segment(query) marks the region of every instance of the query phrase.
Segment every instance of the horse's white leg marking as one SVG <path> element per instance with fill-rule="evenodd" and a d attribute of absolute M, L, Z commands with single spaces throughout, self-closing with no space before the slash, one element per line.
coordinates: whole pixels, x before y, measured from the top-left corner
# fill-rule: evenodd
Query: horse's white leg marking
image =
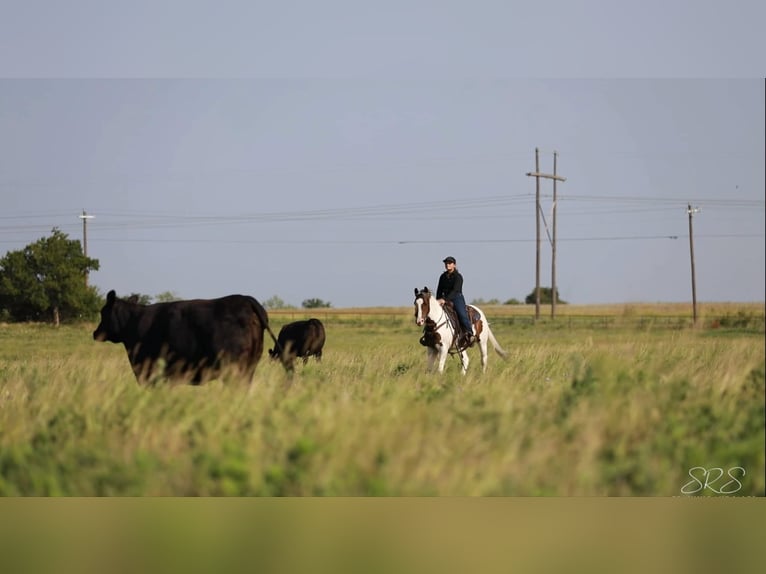
<path fill-rule="evenodd" d="M 479 343 L 481 355 L 482 372 L 486 372 L 487 367 L 488 351 L 488 337 L 486 329 L 480 334 Z"/>
<path fill-rule="evenodd" d="M 439 357 L 438 372 L 443 374 L 444 370 L 446 361 L 448 354 L 448 347 L 443 344 L 439 350 Z"/>
<path fill-rule="evenodd" d="M 427 372 L 433 372 L 434 368 L 435 361 L 437 356 L 437 351 L 429 346 L 427 349 Z"/>
<path fill-rule="evenodd" d="M 460 352 L 461 364 L 462 373 L 464 376 L 467 372 L 468 367 L 470 360 L 467 351 L 464 350 Z"/>

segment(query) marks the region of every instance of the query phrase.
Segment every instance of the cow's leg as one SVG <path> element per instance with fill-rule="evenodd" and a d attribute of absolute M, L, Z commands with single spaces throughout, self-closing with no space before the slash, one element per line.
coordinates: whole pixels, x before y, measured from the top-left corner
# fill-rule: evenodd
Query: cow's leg
<path fill-rule="evenodd" d="M 243 379 L 247 384 L 252 384 L 256 368 L 256 365 L 252 365 L 247 367 L 241 371 Z"/>
<path fill-rule="evenodd" d="M 205 377 L 205 370 L 202 366 L 194 370 L 189 384 L 196 385 L 200 385 Z M 211 374 L 211 378 L 213 378 L 212 376 Z"/>
<path fill-rule="evenodd" d="M 238 382 L 242 381 L 248 384 L 252 383 L 257 364 L 249 355 L 243 355 L 235 362 L 224 362 L 222 363 L 205 376 L 205 380 L 209 380 L 213 378 L 230 377 L 234 377 Z"/>
<path fill-rule="evenodd" d="M 138 383 L 141 385 L 146 385 L 150 383 L 153 374 L 152 361 L 148 360 L 134 359 L 131 362 L 131 366 Z"/>
<path fill-rule="evenodd" d="M 132 362 L 131 365 L 132 370 L 139 384 L 143 384 L 145 382 L 143 379 L 142 367 L 140 363 L 136 363 Z"/>

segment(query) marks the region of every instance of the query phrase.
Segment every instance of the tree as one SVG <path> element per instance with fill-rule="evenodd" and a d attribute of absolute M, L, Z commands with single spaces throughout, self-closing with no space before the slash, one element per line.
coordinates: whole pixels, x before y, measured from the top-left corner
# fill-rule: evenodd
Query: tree
<path fill-rule="evenodd" d="M 273 310 L 280 309 L 291 309 L 295 307 L 286 303 L 281 298 L 275 295 L 263 302 L 264 308 Z"/>
<path fill-rule="evenodd" d="M 549 287 L 540 287 L 540 304 L 552 304 L 552 289 Z M 526 296 L 525 301 L 526 304 L 536 304 L 535 289 L 533 288 L 532 292 Z M 560 299 L 559 294 L 558 287 L 556 290 L 556 299 L 557 303 L 562 304 L 567 304 L 567 302 Z"/>
<path fill-rule="evenodd" d="M 285 301 L 276 295 L 275 295 L 268 299 L 263 302 L 263 307 L 267 309 L 281 309 L 285 307 Z"/>
<path fill-rule="evenodd" d="M 156 295 L 155 300 L 157 302 L 171 302 L 180 300 L 182 298 L 178 294 L 172 291 L 166 291 Z"/>
<path fill-rule="evenodd" d="M 147 305 L 151 303 L 152 299 L 150 295 L 138 293 L 132 293 L 124 299 L 129 299 L 133 298 L 136 303 L 143 305 Z"/>
<path fill-rule="evenodd" d="M 310 298 L 312 299 L 307 299 L 302 302 L 302 307 L 307 309 L 320 308 L 331 308 L 331 302 L 324 302 L 323 300 L 316 298 Z"/>
<path fill-rule="evenodd" d="M 87 257 L 83 254 L 79 240 L 70 240 L 67 235 L 54 227 L 50 237 L 42 238 L 18 251 L 8 252 L 0 261 L 0 306 L 12 321 L 37 321 L 49 319 L 58 326 L 61 320 L 76 318 L 97 313 L 102 301 L 96 289 L 86 284 L 87 272 L 100 268 L 98 260 Z"/>

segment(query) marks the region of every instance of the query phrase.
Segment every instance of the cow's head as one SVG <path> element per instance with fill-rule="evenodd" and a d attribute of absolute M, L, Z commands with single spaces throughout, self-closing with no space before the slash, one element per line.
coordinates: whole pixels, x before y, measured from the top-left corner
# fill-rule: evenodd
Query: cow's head
<path fill-rule="evenodd" d="M 117 343 L 124 342 L 126 333 L 124 332 L 130 316 L 130 303 L 129 303 L 118 298 L 114 290 L 110 290 L 107 295 L 106 302 L 100 312 L 101 320 L 99 324 L 93 333 L 94 340 L 99 341 L 108 341 Z"/>

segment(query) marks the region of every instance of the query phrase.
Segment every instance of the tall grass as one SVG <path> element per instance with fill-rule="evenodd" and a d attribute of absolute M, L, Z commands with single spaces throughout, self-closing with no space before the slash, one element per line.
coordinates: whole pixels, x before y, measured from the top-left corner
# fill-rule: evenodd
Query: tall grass
<path fill-rule="evenodd" d="M 150 389 L 137 386 L 121 346 L 92 342 L 91 326 L 0 326 L 0 494 L 71 496 L 543 496 L 676 496 L 688 481 L 693 466 L 746 469 L 738 495 L 764 495 L 764 328 L 658 329 L 567 327 L 552 323 L 521 327 L 500 320 L 492 328 L 510 356 L 507 362 L 492 354 L 486 374 L 482 376 L 476 349 L 467 376 L 460 376 L 457 359 L 450 360 L 443 376 L 426 373 L 424 350 L 417 342 L 420 334 L 407 311 L 400 316 L 324 318 L 328 338 L 323 361 L 299 365 L 291 382 L 278 364 L 262 359 L 252 383 L 225 379 L 197 387 L 160 384 Z M 275 327 L 287 321 L 274 314 Z"/>

